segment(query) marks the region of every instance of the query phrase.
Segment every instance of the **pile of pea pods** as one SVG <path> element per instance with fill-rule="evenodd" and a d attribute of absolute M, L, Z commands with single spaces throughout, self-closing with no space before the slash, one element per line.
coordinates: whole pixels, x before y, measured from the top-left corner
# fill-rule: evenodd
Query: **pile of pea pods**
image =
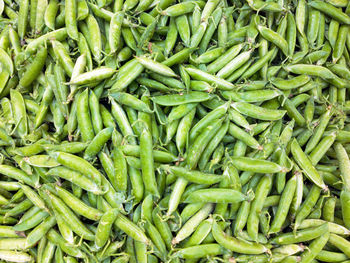
<path fill-rule="evenodd" d="M 350 262 L 350 0 L 64 0 L 0 0 L 0 262 L 75 263 L 80 262 L 129 263 L 280 262 L 287 263 Z"/>

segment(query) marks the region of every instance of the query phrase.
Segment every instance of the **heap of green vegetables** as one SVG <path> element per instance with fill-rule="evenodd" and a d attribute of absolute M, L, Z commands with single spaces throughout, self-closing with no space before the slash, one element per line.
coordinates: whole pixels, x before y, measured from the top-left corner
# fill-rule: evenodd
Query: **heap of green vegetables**
<path fill-rule="evenodd" d="M 245 0 L 194 0 L 190 1 L 158 0 L 0 0 L 0 232 L 0 259 L 4 262 L 72 263 L 77 262 L 129 263 L 260 262 L 350 262 L 350 117 L 350 1 L 346 0 Z"/>

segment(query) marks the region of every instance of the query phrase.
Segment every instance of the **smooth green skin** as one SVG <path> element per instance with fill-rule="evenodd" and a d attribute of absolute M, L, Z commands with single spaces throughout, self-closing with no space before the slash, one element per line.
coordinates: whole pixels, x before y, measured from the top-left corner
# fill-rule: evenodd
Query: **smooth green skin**
<path fill-rule="evenodd" d="M 135 241 L 134 240 L 134 245 L 135 251 L 137 262 L 147 262 L 147 245 L 141 242 Z"/>
<path fill-rule="evenodd" d="M 125 239 L 121 240 L 123 241 L 117 241 L 113 242 L 104 250 L 100 251 L 96 253 L 97 259 L 102 261 L 111 256 L 120 248 L 124 245 L 125 241 Z"/>
<path fill-rule="evenodd" d="M 168 118 L 168 122 L 170 123 L 175 120 L 183 118 L 186 115 L 190 112 L 193 111 L 191 110 L 197 106 L 197 103 L 185 103 L 187 104 L 182 104 L 172 108 L 171 112 L 169 114 Z"/>
<path fill-rule="evenodd" d="M 346 188 L 341 191 L 340 198 L 341 203 L 342 213 L 344 224 L 347 228 L 348 227 L 350 226 L 350 211 L 349 207 L 350 201 L 350 191 Z"/>
<path fill-rule="evenodd" d="M 219 6 L 213 11 L 212 15 L 213 19 L 209 19 L 208 22 L 208 26 L 206 31 L 200 43 L 199 48 L 199 53 L 201 54 L 205 52 L 206 51 L 210 41 L 212 38 L 217 28 L 223 14 L 223 8 L 220 6 Z"/>
<path fill-rule="evenodd" d="M 105 127 L 111 127 L 115 128 L 116 127 L 116 123 L 115 125 L 114 120 L 112 114 L 102 105 L 100 105 L 100 112 L 104 128 Z"/>
<path fill-rule="evenodd" d="M 204 189 L 195 191 L 190 194 L 185 200 L 185 202 L 190 203 L 202 202 L 223 203 L 232 203 L 241 202 L 248 199 L 249 198 L 240 192 L 232 189 L 211 188 L 209 189 Z"/>
<path fill-rule="evenodd" d="M 0 48 L 0 58 L 2 62 L 1 61 L 4 71 L 8 71 L 6 72 L 10 74 L 8 75 L 13 75 L 14 71 L 14 66 L 11 58 L 6 51 Z M 6 83 L 7 82 L 3 83 L 6 84 Z"/>
<path fill-rule="evenodd" d="M 91 121 L 88 102 L 88 91 L 87 89 L 79 95 L 77 105 L 77 116 L 78 126 L 81 132 L 82 138 L 84 142 L 92 141 L 95 136 L 93 128 Z"/>
<path fill-rule="evenodd" d="M 97 21 L 93 15 L 89 14 L 85 21 L 88 29 L 88 35 L 90 39 L 89 44 L 91 52 L 93 55 L 94 60 L 99 63 L 101 59 L 102 55 L 101 53 L 102 47 L 102 38 L 99 26 Z M 68 33 L 68 28 L 67 31 Z"/>
<path fill-rule="evenodd" d="M 225 65 L 234 59 L 239 53 L 244 45 L 242 44 L 238 44 L 233 46 L 229 49 L 223 54 L 210 64 L 208 65 L 207 69 L 209 73 L 213 74 L 217 72 L 222 69 Z"/>
<path fill-rule="evenodd" d="M 51 144 L 43 143 L 42 146 L 45 150 L 49 152 L 52 151 L 57 151 L 74 154 L 75 153 L 79 153 L 84 151 L 88 145 L 88 143 L 80 142 L 69 142 L 65 141 L 60 144 Z M 27 154 L 22 154 L 25 155 Z"/>
<path fill-rule="evenodd" d="M 67 30 L 68 36 L 75 40 L 78 40 L 78 31 L 76 17 L 77 19 L 77 2 L 73 0 L 68 0 L 65 6 L 65 24 L 67 28 Z"/>
<path fill-rule="evenodd" d="M 174 187 L 170 195 L 170 198 L 168 202 L 168 208 L 167 215 L 169 216 L 176 211 L 177 208 L 180 203 L 181 199 L 182 196 L 188 184 L 188 180 L 186 178 L 182 177 L 178 177 L 175 182 Z"/>
<path fill-rule="evenodd" d="M 150 132 L 146 127 L 142 132 L 140 138 L 140 152 L 141 168 L 146 192 L 148 192 L 156 196 L 160 196 L 157 188 L 157 184 L 155 176 L 154 165 L 153 151 L 152 150 L 153 146 L 152 137 Z"/>
<path fill-rule="evenodd" d="M 24 39 L 26 32 L 28 20 L 29 6 L 29 0 L 25 0 L 20 2 L 19 13 L 18 17 L 19 17 L 17 24 L 18 26 L 18 34 L 21 39 Z"/>
<path fill-rule="evenodd" d="M 207 51 L 195 59 L 195 62 L 199 64 L 206 64 L 210 62 L 211 62 L 219 57 L 224 53 L 225 49 L 224 47 L 219 47 Z"/>
<path fill-rule="evenodd" d="M 258 60 L 251 66 L 250 65 L 253 61 L 249 61 L 243 66 L 231 75 L 227 80 L 229 81 L 233 81 L 237 79 L 242 80 L 250 78 L 253 75 L 266 65 L 266 64 L 272 57 L 276 49 L 275 46 L 272 50 L 268 51 L 268 53 L 264 56 Z"/>
<path fill-rule="evenodd" d="M 99 224 L 98 224 L 95 236 L 95 244 L 98 248 L 102 248 L 106 243 L 109 238 L 110 232 L 114 222 L 116 219 L 119 212 L 118 209 L 112 209 L 104 213 L 100 219 Z"/>
<path fill-rule="evenodd" d="M 321 250 L 316 256 L 315 258 L 318 260 L 328 262 L 330 261 L 343 262 L 349 259 L 348 258 L 345 254 L 342 253 L 329 251 L 325 250 Z"/>
<path fill-rule="evenodd" d="M 281 95 L 281 93 L 275 90 L 267 89 L 263 89 L 265 90 L 256 90 L 240 92 L 232 91 L 224 91 L 220 94 L 226 99 L 231 99 L 232 101 L 239 102 L 248 102 L 246 103 L 253 102 L 260 102 L 272 99 Z"/>
<path fill-rule="evenodd" d="M 236 110 L 242 114 L 256 119 L 267 120 L 267 121 L 272 120 L 278 120 L 282 118 L 285 115 L 286 111 L 280 110 L 276 110 L 268 109 L 245 102 L 233 102 L 235 103 L 231 103 L 231 108 L 232 107 Z"/>
<path fill-rule="evenodd" d="M 293 176 L 288 182 L 285 187 L 281 196 L 277 210 L 274 219 L 271 224 L 271 226 L 269 232 L 271 233 L 275 233 L 281 231 L 282 226 L 284 223 L 287 217 L 289 210 L 290 206 L 292 202 L 296 187 L 296 176 Z"/>
<path fill-rule="evenodd" d="M 51 0 L 46 8 L 44 16 L 44 22 L 46 26 L 52 30 L 56 29 L 55 28 L 55 21 L 57 13 L 59 9 L 58 1 L 56 0 Z"/>
<path fill-rule="evenodd" d="M 208 162 L 210 157 L 218 146 L 222 140 L 222 139 L 227 132 L 228 131 L 229 123 L 227 120 L 217 132 L 216 136 L 213 138 L 211 140 L 208 144 L 206 149 L 203 152 L 198 162 L 198 165 L 201 170 L 203 169 Z"/>
<path fill-rule="evenodd" d="M 166 256 L 168 252 L 167 253 L 167 249 L 163 239 L 162 238 L 160 233 L 159 233 L 157 229 L 151 222 L 147 221 L 146 221 L 145 225 L 145 229 L 151 240 L 159 252 L 159 256 L 163 261 Z"/>
<path fill-rule="evenodd" d="M 249 235 L 253 240 L 257 240 L 258 234 L 259 217 L 258 216 L 260 212 L 261 211 L 266 198 L 271 188 L 272 184 L 272 176 L 270 175 L 265 175 L 260 179 L 256 189 L 255 192 L 255 196 L 253 201 L 252 202 L 251 207 L 247 221 L 247 230 Z"/>
<path fill-rule="evenodd" d="M 37 113 L 34 121 L 36 129 L 38 127 L 43 123 L 48 111 L 50 105 L 53 99 L 54 94 L 52 89 L 50 88 L 52 87 L 48 85 L 45 90 L 40 106 L 40 107 Z"/>
<path fill-rule="evenodd" d="M 323 206 L 322 211 L 322 219 L 323 219 L 329 222 L 334 222 L 334 215 L 336 202 L 336 198 L 332 197 L 328 198 L 327 198 Z"/>
<path fill-rule="evenodd" d="M 158 208 L 155 208 L 152 213 L 152 217 L 154 225 L 157 229 L 165 243 L 168 250 L 171 249 L 171 242 L 173 238 L 173 236 L 170 228 L 168 223 L 161 218 L 161 215 Z"/>
<path fill-rule="evenodd" d="M 344 190 L 345 188 L 348 192 L 350 189 L 350 162 L 349 157 L 345 149 L 341 143 L 337 142 L 334 146 L 334 149 L 336 153 L 337 158 L 339 162 L 339 168 L 341 172 L 341 174 Z"/>
<path fill-rule="evenodd" d="M 224 253 L 223 249 L 220 245 L 216 244 L 202 244 L 204 245 L 190 246 L 192 247 L 183 248 L 178 251 L 173 255 L 175 255 L 180 258 L 183 258 L 189 260 L 194 259 L 198 259 L 203 257 L 216 256 L 220 255 Z"/>
<path fill-rule="evenodd" d="M 45 235 L 38 243 L 37 259 L 40 262 L 42 260 L 44 251 L 47 243 L 48 241 Z"/>
<path fill-rule="evenodd" d="M 321 191 L 321 190 L 318 186 L 314 185 L 313 185 L 306 198 L 301 207 L 298 209 L 295 220 L 295 229 L 297 229 L 299 225 L 310 213 L 312 209 L 316 203 L 319 198 Z"/>
<path fill-rule="evenodd" d="M 182 15 L 175 18 L 175 22 L 176 24 L 177 30 L 182 41 L 184 42 L 185 46 L 189 47 L 191 34 L 188 19 L 186 15 Z"/>
<path fill-rule="evenodd" d="M 297 3 L 295 18 L 296 22 L 296 26 L 298 30 L 301 35 L 304 35 L 304 30 L 307 16 L 306 15 L 306 7 L 307 9 L 306 1 L 304 0 L 298 1 L 298 5 Z"/>
<path fill-rule="evenodd" d="M 102 194 L 103 192 L 101 188 L 95 183 L 91 180 L 82 174 L 73 170 L 63 167 L 55 167 L 57 168 L 53 168 L 48 171 L 47 175 L 56 176 L 60 177 L 71 182 L 85 190 L 91 192 L 95 194 Z"/>
<path fill-rule="evenodd" d="M 236 57 L 233 59 L 226 65 L 220 70 L 215 75 L 221 78 L 226 79 L 234 72 L 246 63 L 250 58 L 253 51 L 253 49 L 246 51 L 241 53 Z"/>
<path fill-rule="evenodd" d="M 303 151 L 298 143 L 296 139 L 295 138 L 292 142 L 291 146 L 291 150 L 293 157 L 297 163 L 303 170 L 305 174 L 308 178 L 310 180 L 318 186 L 323 189 L 326 189 L 327 187 L 316 169 L 312 164 L 310 160 Z"/>
<path fill-rule="evenodd" d="M 193 79 L 198 80 L 205 81 L 212 85 L 216 85 L 218 89 L 223 90 L 230 90 L 234 89 L 234 85 L 231 83 L 223 79 L 205 72 L 201 70 L 195 68 L 189 67 L 187 67 L 186 70 Z"/>
<path fill-rule="evenodd" d="M 34 183 L 30 177 L 26 173 L 19 169 L 12 166 L 6 165 L 0 165 L 0 173 L 5 175 L 16 180 L 21 181 L 31 186 L 34 186 Z"/>
<path fill-rule="evenodd" d="M 37 241 L 38 241 L 56 224 L 56 220 L 54 216 L 49 216 L 39 225 L 36 227 L 27 235 L 25 247 L 28 248 L 29 248 L 35 245 Z"/>
<path fill-rule="evenodd" d="M 135 140 L 133 131 L 128 120 L 126 115 L 123 109 L 116 101 L 112 100 L 111 103 L 112 103 L 112 107 L 111 111 L 112 115 L 116 121 L 123 135 L 126 136 L 128 141 L 133 144 L 136 144 L 136 140 Z"/>
<path fill-rule="evenodd" d="M 103 168 L 103 169 L 107 175 L 108 179 L 114 188 L 117 188 L 115 172 L 114 165 L 112 159 L 108 154 L 104 152 L 100 152 L 98 155 L 100 161 Z"/>
<path fill-rule="evenodd" d="M 159 63 L 148 58 L 144 56 L 140 57 L 136 57 L 137 61 L 147 69 L 162 75 L 165 76 L 171 77 L 175 77 L 177 76 L 175 72 L 168 66 L 164 65 L 164 63 Z"/>
<path fill-rule="evenodd" d="M 189 136 L 189 141 L 192 142 L 195 140 L 195 139 L 205 128 L 206 127 L 211 124 L 216 120 L 224 116 L 228 109 L 229 104 L 225 104 L 213 110 L 204 117 L 194 125 L 190 131 Z"/>
<path fill-rule="evenodd" d="M 182 177 L 190 182 L 200 184 L 213 184 L 217 183 L 223 179 L 221 177 L 214 174 L 202 173 L 204 172 L 190 170 L 186 168 L 182 167 L 165 165 L 162 165 L 161 168 L 163 169 L 168 173 L 174 174 L 178 177 Z"/>
<path fill-rule="evenodd" d="M 320 24 L 320 21 L 319 23 L 321 13 L 317 10 L 313 8 L 309 8 L 308 11 L 308 18 L 307 35 L 307 39 L 309 43 L 310 46 L 314 46 L 314 44 L 317 38 Z"/>
<path fill-rule="evenodd" d="M 214 207 L 214 204 L 208 203 L 207 203 L 195 214 L 185 223 L 177 233 L 172 242 L 173 245 L 178 244 L 178 243 L 191 235 L 202 221 L 206 219 L 212 211 Z"/>
<path fill-rule="evenodd" d="M 127 164 L 124 156 L 121 150 L 117 147 L 115 147 L 112 152 L 113 168 L 114 166 L 115 176 L 115 185 L 117 190 L 125 192 L 127 189 L 127 180 L 128 176 L 127 172 L 128 172 L 127 168 Z"/>
<path fill-rule="evenodd" d="M 64 239 L 53 229 L 52 229 L 48 231 L 47 235 L 46 235 L 48 240 L 53 243 L 60 247 L 62 250 L 62 251 L 71 256 L 79 258 L 83 258 L 86 256 L 79 248 L 68 245 Z"/>
<path fill-rule="evenodd" d="M 149 245 L 150 241 L 140 227 L 139 227 L 122 214 L 118 214 L 117 218 L 114 223 L 116 227 L 120 229 L 126 233 L 127 235 L 136 240 L 142 242 Z"/>
<path fill-rule="evenodd" d="M 64 45 L 60 42 L 59 41 L 51 40 L 51 44 L 56 58 L 66 73 L 69 77 L 72 77 L 73 67 L 74 69 L 74 64 L 67 50 Z"/>
<path fill-rule="evenodd" d="M 191 128 L 194 117 L 196 112 L 196 108 L 194 108 L 187 114 L 183 117 L 179 123 L 175 139 L 177 148 L 181 155 L 182 154 L 183 154 L 185 148 L 188 140 L 188 135 Z"/>
<path fill-rule="evenodd" d="M 202 242 L 207 236 L 211 231 L 213 220 L 214 219 L 207 219 L 200 223 L 199 225 L 193 234 L 189 238 L 184 245 L 184 247 L 189 247 L 201 244 Z"/>
<path fill-rule="evenodd" d="M 245 226 L 246 225 L 250 209 L 251 203 L 250 201 L 243 201 L 240 206 L 237 213 L 236 218 L 236 220 L 233 227 L 234 235 L 237 236 L 241 233 Z"/>
<path fill-rule="evenodd" d="M 85 150 L 84 155 L 84 159 L 88 160 L 92 160 L 102 149 L 103 147 L 107 142 L 111 138 L 113 130 L 113 127 L 109 127 L 107 128 L 106 128 L 97 133 L 93 140 L 92 140 L 88 146 Z"/>
<path fill-rule="evenodd" d="M 151 109 L 149 108 L 147 104 L 131 95 L 127 93 L 121 92 L 115 92 L 108 94 L 119 103 L 130 107 L 138 111 L 140 111 L 148 113 L 152 113 Z"/>
<path fill-rule="evenodd" d="M 49 212 L 48 208 L 46 207 L 45 203 L 41 198 L 31 187 L 21 184 L 21 188 L 26 196 L 33 204 L 42 209 L 45 211 Z"/>
<path fill-rule="evenodd" d="M 350 19 L 347 14 L 346 14 L 331 4 L 316 0 L 309 2 L 309 4 L 310 6 L 320 11 L 342 23 L 346 24 L 350 24 Z"/>
<path fill-rule="evenodd" d="M 98 170 L 88 162 L 82 158 L 78 156 L 76 156 L 72 154 L 61 152 L 55 151 L 57 152 L 50 152 L 49 155 L 57 161 L 68 168 L 69 168 L 78 172 L 78 171 L 84 174 L 85 174 L 94 181 L 97 185 L 101 185 L 101 178 L 102 176 Z"/>
<path fill-rule="evenodd" d="M 63 253 L 61 248 L 58 246 L 56 249 L 54 257 L 55 258 L 55 262 L 60 263 L 64 263 Z"/>
<path fill-rule="evenodd" d="M 350 243 L 346 239 L 335 234 L 331 233 L 329 237 L 329 243 L 333 245 L 343 252 L 347 257 L 350 257 Z"/>
<path fill-rule="evenodd" d="M 56 247 L 57 246 L 53 243 L 49 241 L 48 241 L 42 255 L 42 258 L 41 262 L 46 263 L 50 263 L 52 260 L 53 259 Z"/>
<path fill-rule="evenodd" d="M 57 226 L 59 231 L 68 244 L 74 244 L 74 235 L 72 230 L 71 229 L 64 220 L 62 216 L 54 209 L 53 209 L 56 220 Z"/>
<path fill-rule="evenodd" d="M 101 132 L 103 128 L 103 123 L 100 111 L 99 100 L 100 99 L 96 96 L 95 92 L 91 91 L 89 95 L 89 106 L 91 117 L 93 128 L 96 135 L 92 142 L 91 143 L 95 141 L 96 144 L 96 138 L 97 139 L 99 136 L 101 141 L 103 137 L 106 137 L 105 140 L 108 136 L 110 131 L 111 134 L 113 130 L 109 131 L 108 129 L 103 132 Z M 88 145 L 91 146 L 92 144 Z"/>
<path fill-rule="evenodd" d="M 269 161 L 246 157 L 233 157 L 232 160 L 233 165 L 239 170 L 244 171 L 246 171 L 258 173 L 275 173 L 280 172 L 287 168 L 284 168 L 275 163 Z"/>
<path fill-rule="evenodd" d="M 213 223 L 212 229 L 212 233 L 214 237 L 215 241 L 223 247 L 229 250 L 237 253 L 252 254 L 261 254 L 267 252 L 268 250 L 266 247 L 260 244 L 241 240 L 227 235 L 224 233 L 219 225 L 215 220 Z"/>
<path fill-rule="evenodd" d="M 196 32 L 191 36 L 190 43 L 190 47 L 193 48 L 198 47 L 206 31 L 208 23 L 204 21 L 198 27 Z"/>
<path fill-rule="evenodd" d="M 174 91 L 182 91 L 186 88 L 184 84 L 180 81 L 174 78 L 172 78 L 166 77 L 156 73 L 150 73 L 150 76 L 154 79 L 162 83 L 170 88 Z"/>
<path fill-rule="evenodd" d="M 287 233 L 281 234 L 278 236 L 272 239 L 271 242 L 272 244 L 285 245 L 303 242 L 314 239 L 327 233 L 328 231 L 328 225 L 329 224 L 325 223 L 321 225 L 311 228 L 304 229 L 296 232 L 294 233 Z"/>
<path fill-rule="evenodd" d="M 321 115 L 318 126 L 316 128 L 313 135 L 308 142 L 305 149 L 305 153 L 307 154 L 311 152 L 316 146 L 319 142 L 329 122 L 331 118 L 332 114 L 331 110 L 327 110 L 324 114 Z"/>
<path fill-rule="evenodd" d="M 66 204 L 60 199 L 54 195 L 53 194 L 49 194 L 50 199 L 54 208 L 60 215 L 68 225 L 73 231 L 74 232 L 85 239 L 90 240 L 94 240 L 94 235 L 86 227 Z"/>
<path fill-rule="evenodd" d="M 193 142 L 190 142 L 190 146 L 187 152 L 186 159 L 186 164 L 190 169 L 194 169 L 197 166 L 201 156 L 205 148 L 220 128 L 222 124 L 223 120 L 221 119 L 216 119 L 203 130 L 198 136 L 194 138 Z"/>
<path fill-rule="evenodd" d="M 55 188 L 59 197 L 64 201 L 66 205 L 67 205 L 75 212 L 91 220 L 92 220 L 96 221 L 100 219 L 102 215 L 102 212 L 94 208 L 89 206 L 76 197 L 71 193 L 63 188 L 58 186 L 55 187 Z"/>
<path fill-rule="evenodd" d="M 6 261 L 24 262 L 28 262 L 32 260 L 33 259 L 32 256 L 27 253 L 23 252 L 18 252 L 11 250 L 1 250 L 0 253 L 0 258 Z"/>
<path fill-rule="evenodd" d="M 153 150 L 153 156 L 155 161 L 161 163 L 169 163 L 174 162 L 178 160 L 177 157 L 172 154 L 168 152 L 156 150 Z M 129 156 L 140 157 L 140 155 L 141 151 L 140 146 L 134 145 L 124 145 L 120 146 L 121 149 L 126 156 Z"/>
<path fill-rule="evenodd" d="M 16 250 L 25 250 L 26 248 L 26 238 L 5 238 L 7 239 L 2 239 L 0 242 L 0 246 L 1 250 L 7 250 L 11 249 Z"/>
<path fill-rule="evenodd" d="M 25 103 L 23 97 L 19 91 L 11 89 L 13 90 L 10 91 L 11 105 L 13 110 L 13 114 L 14 120 L 17 126 L 16 131 L 16 133 L 19 137 L 24 138 L 28 133 L 28 131 L 27 116 Z"/>
<path fill-rule="evenodd" d="M 183 95 L 178 94 L 170 95 L 166 95 L 153 97 L 151 100 L 157 104 L 164 106 L 175 106 L 189 103 L 202 102 L 210 99 L 211 98 L 210 94 L 202 92 L 194 91 L 193 91 Z"/>
<path fill-rule="evenodd" d="M 247 132 L 242 129 L 231 122 L 229 126 L 228 133 L 232 136 L 238 140 L 243 142 L 244 143 L 248 146 L 254 149 L 261 149 L 262 147 L 256 139 Z"/>
<path fill-rule="evenodd" d="M 313 165 L 317 165 L 318 163 L 321 159 L 323 157 L 333 144 L 336 138 L 336 133 L 332 133 L 332 134 L 328 136 L 324 136 L 320 141 L 316 147 L 310 152 L 309 157 Z"/>
<path fill-rule="evenodd" d="M 297 88 L 302 86 L 309 82 L 311 80 L 310 76 L 306 75 L 302 75 L 286 80 L 279 78 L 273 78 L 271 81 L 272 84 L 276 87 L 282 90 L 287 90 Z"/>
<path fill-rule="evenodd" d="M 297 125 L 302 127 L 306 125 L 306 122 L 303 116 L 298 110 L 297 108 L 291 100 L 287 99 L 285 99 L 283 107 L 287 112 L 287 113 L 291 119 L 292 118 L 295 121 Z"/>
<path fill-rule="evenodd" d="M 322 66 L 313 65 L 303 64 L 295 64 L 293 65 L 289 65 L 283 68 L 287 71 L 296 74 L 304 74 L 308 75 L 322 78 L 326 80 L 334 78 L 335 76 L 331 71 L 326 68 Z"/>
<path fill-rule="evenodd" d="M 123 19 L 124 19 L 124 12 L 115 12 L 112 17 L 110 21 L 109 38 L 108 37 L 110 47 L 112 53 L 116 52 L 119 47 L 120 43 L 121 32 Z"/>

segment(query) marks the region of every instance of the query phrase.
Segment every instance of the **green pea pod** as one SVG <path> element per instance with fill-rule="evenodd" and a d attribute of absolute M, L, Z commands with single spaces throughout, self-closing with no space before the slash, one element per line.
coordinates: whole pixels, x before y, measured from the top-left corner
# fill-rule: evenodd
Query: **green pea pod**
<path fill-rule="evenodd" d="M 47 49 L 45 48 L 41 48 L 37 53 L 33 61 L 29 67 L 27 69 L 21 78 L 19 84 L 21 87 L 26 88 L 38 77 L 45 64 L 46 59 L 47 55 Z"/>
<path fill-rule="evenodd" d="M 212 231 L 215 241 L 222 246 L 227 249 L 231 251 L 233 251 L 237 253 L 252 254 L 261 254 L 266 252 L 270 250 L 261 244 L 246 241 L 237 239 L 235 237 L 227 236 L 223 231 L 217 222 L 214 221 L 213 224 Z"/>
<path fill-rule="evenodd" d="M 269 161 L 246 157 L 232 157 L 232 162 L 233 164 L 238 170 L 247 171 L 258 173 L 277 173 L 287 169 L 287 168 L 279 166 L 278 164 Z"/>
<path fill-rule="evenodd" d="M 226 90 L 230 90 L 234 89 L 234 85 L 231 83 L 223 79 L 205 72 L 195 68 L 189 67 L 187 67 L 186 70 L 193 79 L 205 81 L 212 85 L 216 85 L 218 89 Z"/>
<path fill-rule="evenodd" d="M 200 102 L 208 100 L 211 98 L 210 94 L 203 92 L 199 92 L 193 91 L 186 94 L 180 95 L 182 94 L 166 95 L 153 97 L 152 100 L 157 104 L 164 106 L 174 106 L 183 104 L 188 103 Z"/>
<path fill-rule="evenodd" d="M 78 218 L 63 202 L 63 201 L 54 195 L 50 193 L 49 192 L 49 196 L 51 201 L 54 208 L 62 217 L 68 225 L 73 231 L 74 232 L 79 235 L 85 239 L 90 240 L 94 240 L 94 236 Z"/>
<path fill-rule="evenodd" d="M 89 160 L 93 159 L 102 149 L 106 142 L 111 138 L 113 130 L 113 127 L 109 127 L 102 130 L 98 133 L 97 134 L 85 150 L 84 155 L 84 159 Z"/>
<path fill-rule="evenodd" d="M 95 242 L 97 248 L 102 248 L 108 240 L 111 229 L 115 220 L 116 219 L 119 212 L 117 209 L 112 209 L 103 214 L 100 220 L 96 231 Z"/>
<path fill-rule="evenodd" d="M 280 110 L 274 110 L 265 108 L 248 103 L 244 102 L 235 102 L 231 104 L 231 105 L 234 109 L 243 114 L 256 119 L 267 120 L 278 120 L 282 118 L 285 115 L 286 111 Z"/>
<path fill-rule="evenodd" d="M 293 157 L 297 163 L 303 170 L 308 178 L 310 180 L 315 183 L 315 184 L 321 188 L 326 189 L 327 187 L 323 181 L 321 176 L 320 176 L 318 172 L 312 164 L 310 160 L 302 150 L 299 145 L 296 139 L 295 138 L 292 142 L 291 146 L 291 150 Z"/>
<path fill-rule="evenodd" d="M 49 155 L 57 161 L 63 165 L 69 168 L 86 174 L 87 175 L 95 182 L 99 185 L 101 184 L 101 178 L 102 176 L 99 171 L 88 162 L 82 158 L 78 156 L 76 156 L 72 154 L 61 152 L 50 152 Z"/>

